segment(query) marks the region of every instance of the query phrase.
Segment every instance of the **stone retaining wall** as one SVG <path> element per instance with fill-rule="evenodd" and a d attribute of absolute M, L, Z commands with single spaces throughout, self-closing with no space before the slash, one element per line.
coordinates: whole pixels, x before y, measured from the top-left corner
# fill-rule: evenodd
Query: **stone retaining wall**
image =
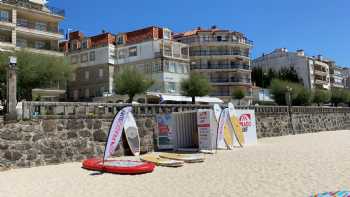
<path fill-rule="evenodd" d="M 8 124 L 0 129 L 0 167 L 28 167 L 55 164 L 66 162 L 78 161 L 91 157 L 102 156 L 111 120 L 99 119 L 41 119 L 39 120 L 25 121 L 15 124 Z M 144 153 L 154 150 L 153 142 L 154 136 L 154 128 L 155 122 L 152 116 L 139 116 L 137 119 L 141 140 L 141 152 Z M 126 143 L 125 136 L 123 136 L 121 141 L 114 156 L 129 155 L 131 154 Z"/>
<path fill-rule="evenodd" d="M 109 127 L 111 123 L 111 117 L 107 118 L 72 115 L 55 116 L 50 115 L 46 116 L 41 116 L 35 119 L 8 124 L 0 126 L 0 171 L 2 167 L 28 167 L 61 163 L 65 162 L 80 161 L 86 158 L 98 156 L 102 156 Z M 255 108 L 256 114 L 257 134 L 259 138 L 289 135 L 323 131 L 350 129 L 350 110 L 347 108 L 314 108 L 261 107 Z M 142 114 L 141 112 L 136 114 L 137 124 L 140 130 L 141 144 L 141 152 L 145 153 L 156 149 L 157 135 L 155 131 L 155 109 L 144 111 L 152 114 Z M 123 135 L 122 140 L 114 156 L 127 155 L 131 155 Z M 179 110 L 176 107 L 170 108 L 166 106 L 170 111 Z M 193 106 L 187 109 L 189 110 L 199 107 Z M 162 108 L 165 106 L 156 106 Z M 168 111 L 163 109 L 159 111 Z"/>

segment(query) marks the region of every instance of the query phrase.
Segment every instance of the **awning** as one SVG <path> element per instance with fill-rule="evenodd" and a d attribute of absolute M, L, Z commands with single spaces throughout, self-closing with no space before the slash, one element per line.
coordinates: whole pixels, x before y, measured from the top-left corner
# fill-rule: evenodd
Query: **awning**
<path fill-rule="evenodd" d="M 183 96 L 179 95 L 172 95 L 161 93 L 147 93 L 147 96 L 154 96 L 159 98 L 162 97 L 162 101 L 167 101 L 184 102 L 192 102 L 192 98 L 190 97 Z M 216 97 L 212 97 L 206 96 L 204 97 L 196 97 L 196 102 L 209 103 L 224 103 L 223 100 L 220 99 Z"/>

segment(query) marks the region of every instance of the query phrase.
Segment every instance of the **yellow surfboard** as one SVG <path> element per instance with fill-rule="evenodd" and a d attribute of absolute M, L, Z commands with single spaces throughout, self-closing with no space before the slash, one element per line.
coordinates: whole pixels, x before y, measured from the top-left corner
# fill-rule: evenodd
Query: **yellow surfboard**
<path fill-rule="evenodd" d="M 228 148 L 228 149 L 232 149 L 233 147 L 233 133 L 230 131 L 233 131 L 229 128 L 228 124 L 225 124 L 224 129 L 224 139 L 226 144 Z"/>
<path fill-rule="evenodd" d="M 159 157 L 164 158 L 170 159 L 183 161 L 187 163 L 196 163 L 203 162 L 205 158 L 203 154 L 186 154 L 168 153 L 160 153 Z"/>
<path fill-rule="evenodd" d="M 184 163 L 183 161 L 175 160 L 168 159 L 159 157 L 159 155 L 150 153 L 152 154 L 148 154 L 140 156 L 140 160 L 147 162 L 150 162 L 156 164 L 157 166 L 172 167 L 180 167 L 184 165 Z"/>
<path fill-rule="evenodd" d="M 243 147 L 244 143 L 245 143 L 243 130 L 237 117 L 236 118 L 236 114 L 234 106 L 232 103 L 229 103 L 228 105 L 230 113 L 230 117 L 232 128 L 233 126 L 234 134 L 240 146 Z"/>

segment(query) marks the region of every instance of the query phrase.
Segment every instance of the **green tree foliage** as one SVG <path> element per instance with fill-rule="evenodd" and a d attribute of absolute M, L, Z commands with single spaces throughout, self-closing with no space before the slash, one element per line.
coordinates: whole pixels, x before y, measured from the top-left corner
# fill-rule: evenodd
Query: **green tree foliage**
<path fill-rule="evenodd" d="M 315 89 L 313 92 L 313 102 L 319 105 L 322 104 L 328 103 L 330 101 L 331 97 L 331 93 L 327 90 Z"/>
<path fill-rule="evenodd" d="M 149 79 L 142 73 L 138 70 L 137 69 L 128 67 L 124 69 L 120 72 L 115 75 L 115 85 L 116 93 L 119 94 L 124 95 L 128 95 L 129 99 L 128 103 L 132 103 L 133 99 L 135 95 L 144 93 L 153 85 L 154 81 L 150 79 Z"/>
<path fill-rule="evenodd" d="M 256 85 L 260 87 L 265 88 L 269 87 L 271 84 L 272 80 L 276 79 L 280 79 L 280 80 L 293 82 L 297 83 L 301 83 L 303 81 L 301 80 L 300 80 L 294 67 L 287 68 L 283 68 L 278 72 L 273 71 L 275 70 L 269 69 L 268 71 L 264 71 L 261 67 L 254 67 L 252 71 L 252 80 Z"/>
<path fill-rule="evenodd" d="M 298 83 L 294 83 L 277 79 L 274 79 L 271 83 L 270 90 L 271 88 L 271 93 L 276 103 L 280 105 L 286 105 L 286 96 L 289 88 L 291 89 L 290 93 L 292 104 L 293 105 L 309 105 L 311 102 L 312 96 L 311 92 Z"/>
<path fill-rule="evenodd" d="M 208 95 L 212 88 L 207 77 L 198 73 L 192 72 L 189 78 L 182 81 L 181 84 L 181 89 L 183 93 L 183 95 L 188 96 L 192 98 L 192 103 L 195 104 L 195 97 L 198 96 L 204 96 Z"/>
<path fill-rule="evenodd" d="M 32 89 L 37 88 L 58 88 L 59 83 L 62 88 L 69 78 L 74 69 L 69 63 L 65 57 L 60 57 L 41 54 L 33 53 L 26 51 L 20 51 L 13 53 L 0 53 L 0 88 L 2 83 L 6 83 L 6 68 L 8 64 L 8 60 L 9 56 L 17 56 L 17 81 L 18 97 L 21 101 L 21 99 L 31 100 L 31 93 Z M 3 100 L 6 96 L 2 94 Z"/>
<path fill-rule="evenodd" d="M 349 103 L 350 101 L 350 92 L 348 90 L 341 88 L 332 88 L 331 91 L 331 102 L 334 106 L 338 106 L 338 104 L 343 103 Z"/>
<path fill-rule="evenodd" d="M 237 88 L 233 91 L 232 98 L 235 99 L 239 100 L 239 105 L 242 98 L 243 99 L 245 96 L 245 91 L 241 88 Z"/>

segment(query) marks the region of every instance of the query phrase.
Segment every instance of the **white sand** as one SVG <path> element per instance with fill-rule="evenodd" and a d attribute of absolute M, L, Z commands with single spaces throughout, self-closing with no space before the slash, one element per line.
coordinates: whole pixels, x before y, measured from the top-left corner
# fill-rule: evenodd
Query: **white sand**
<path fill-rule="evenodd" d="M 22 169 L 0 172 L 0 197 L 15 197 L 19 196 L 32 197 L 70 197 L 101 196 L 108 197 L 135 196 L 204 196 L 259 196 L 263 197 L 278 196 L 306 197 L 315 192 L 332 191 L 343 189 L 350 189 L 350 131 L 336 131 L 302 135 L 263 139 L 259 141 L 259 145 L 231 151 L 222 151 L 215 155 L 208 155 L 206 162 L 199 164 L 191 164 L 175 169 L 171 168 L 157 167 L 153 173 L 134 176 L 126 176 L 107 174 L 92 177 L 91 172 L 81 169 L 79 163 L 72 163 L 53 166 L 39 167 L 28 169 Z"/>

